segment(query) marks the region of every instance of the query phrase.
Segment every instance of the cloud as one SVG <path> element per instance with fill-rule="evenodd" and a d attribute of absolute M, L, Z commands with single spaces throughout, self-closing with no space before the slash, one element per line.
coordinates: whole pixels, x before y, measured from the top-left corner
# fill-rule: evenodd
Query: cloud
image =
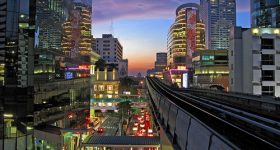
<path fill-rule="evenodd" d="M 187 0 L 94 0 L 93 3 L 93 19 L 95 23 L 99 23 L 108 22 L 118 19 L 167 19 L 174 18 L 176 8 L 180 5 L 186 3 L 186 1 Z M 248 0 L 237 0 L 237 6 L 238 12 L 244 12 L 249 11 L 249 7 L 250 1 Z M 187 2 L 194 2 L 198 3 L 200 1 L 198 0 L 188 0 Z"/>
<path fill-rule="evenodd" d="M 100 22 L 105 22 L 117 19 L 124 18 L 143 18 L 147 19 L 152 18 L 172 18 L 175 14 L 175 10 L 179 5 L 184 3 L 184 0 L 95 0 L 93 3 L 93 15 L 95 22 L 99 23 Z"/>

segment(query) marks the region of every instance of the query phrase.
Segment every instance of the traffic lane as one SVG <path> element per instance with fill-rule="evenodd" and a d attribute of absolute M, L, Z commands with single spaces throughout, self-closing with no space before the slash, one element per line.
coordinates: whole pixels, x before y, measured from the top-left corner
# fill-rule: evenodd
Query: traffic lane
<path fill-rule="evenodd" d="M 118 130 L 120 120 L 121 119 L 117 117 L 113 117 L 109 116 L 100 126 L 99 128 L 103 128 L 105 130 L 101 133 L 96 132 L 95 135 L 98 136 L 114 136 Z"/>

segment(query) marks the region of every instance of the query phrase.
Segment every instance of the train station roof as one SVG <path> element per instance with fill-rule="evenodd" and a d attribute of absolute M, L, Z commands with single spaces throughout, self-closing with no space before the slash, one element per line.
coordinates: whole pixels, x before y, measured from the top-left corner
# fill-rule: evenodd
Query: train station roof
<path fill-rule="evenodd" d="M 160 147 L 160 137 L 152 137 L 134 136 L 95 136 L 93 135 L 89 137 L 82 143 L 83 146 L 88 147 L 98 147 L 102 146 L 111 147 Z"/>

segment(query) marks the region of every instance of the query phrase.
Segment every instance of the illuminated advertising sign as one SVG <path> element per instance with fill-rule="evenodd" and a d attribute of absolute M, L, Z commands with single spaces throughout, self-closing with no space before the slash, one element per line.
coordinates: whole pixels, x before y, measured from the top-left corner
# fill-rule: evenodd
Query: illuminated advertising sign
<path fill-rule="evenodd" d="M 79 69 L 90 69 L 90 65 L 79 65 Z"/>
<path fill-rule="evenodd" d="M 186 35 L 187 41 L 187 53 L 188 57 L 192 58 L 192 55 L 193 53 L 196 49 L 196 25 L 197 19 L 196 21 L 197 16 L 197 12 L 196 10 L 188 9 L 187 10 L 187 25 L 186 29 L 187 35 L 186 33 L 187 37 Z"/>
<path fill-rule="evenodd" d="M 65 79 L 72 79 L 73 77 L 73 72 L 65 72 Z"/>
<path fill-rule="evenodd" d="M 188 88 L 188 73 L 184 73 L 182 77 L 183 79 L 182 80 L 182 84 L 183 88 Z"/>

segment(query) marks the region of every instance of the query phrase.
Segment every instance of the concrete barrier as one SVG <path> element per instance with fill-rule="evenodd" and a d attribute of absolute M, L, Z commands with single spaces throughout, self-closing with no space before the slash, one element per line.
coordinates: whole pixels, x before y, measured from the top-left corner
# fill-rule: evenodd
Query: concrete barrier
<path fill-rule="evenodd" d="M 188 135 L 187 144 L 187 149 L 194 150 L 206 150 L 208 149 L 210 140 L 211 132 L 194 119 L 191 119 L 191 122 Z"/>
<path fill-rule="evenodd" d="M 162 120 L 163 116 L 163 106 L 165 102 L 164 98 L 163 100 L 162 98 L 159 104 L 159 109 L 160 117 Z"/>
<path fill-rule="evenodd" d="M 212 136 L 211 142 L 210 145 L 210 150 L 233 150 L 233 148 L 232 148 L 226 144 L 225 143 L 225 142 L 221 140 L 221 139 L 216 136 Z"/>
<path fill-rule="evenodd" d="M 175 105 L 171 105 L 170 108 L 168 118 L 169 118 L 168 121 L 169 130 L 170 134 L 174 137 L 175 130 L 176 124 L 177 113 L 178 111 L 177 107 Z"/>
<path fill-rule="evenodd" d="M 190 118 L 191 120 L 190 116 L 189 116 L 185 113 L 178 109 L 178 112 L 176 120 L 175 133 L 176 137 L 175 139 L 177 143 L 181 150 L 185 150 L 187 141 L 189 127 L 190 123 Z"/>
<path fill-rule="evenodd" d="M 168 126 L 168 122 L 169 116 L 168 115 L 170 106 L 170 102 L 166 100 L 164 104 L 162 109 L 163 111 L 164 125 L 166 128 Z"/>

